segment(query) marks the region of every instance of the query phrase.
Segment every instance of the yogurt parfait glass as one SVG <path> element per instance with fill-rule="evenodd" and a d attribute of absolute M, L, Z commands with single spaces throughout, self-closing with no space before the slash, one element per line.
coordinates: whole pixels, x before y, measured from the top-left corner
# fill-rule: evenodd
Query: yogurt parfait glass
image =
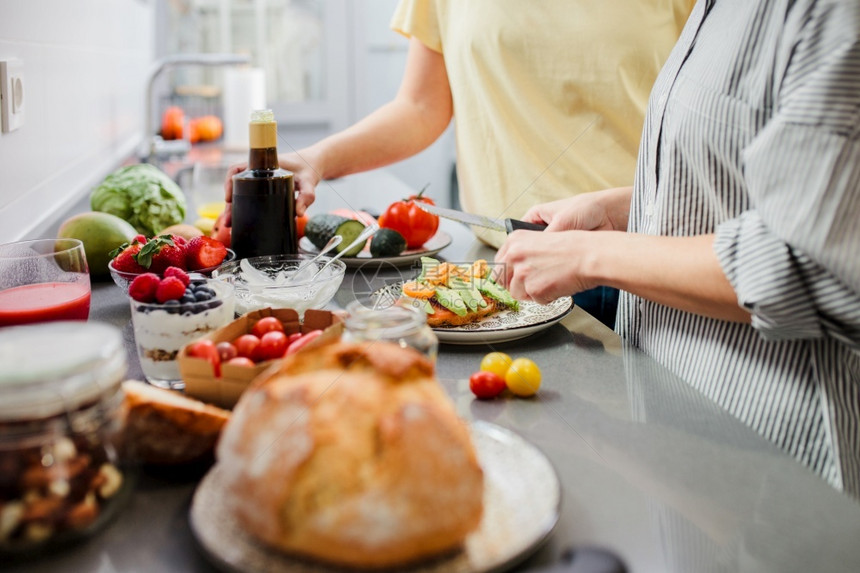
<path fill-rule="evenodd" d="M 193 279 L 181 300 L 171 300 L 164 303 L 131 301 L 131 313 L 136 346 L 142 370 L 148 382 L 154 386 L 179 390 L 184 389 L 177 360 L 180 349 L 188 343 L 222 327 L 234 319 L 235 300 L 233 288 L 229 283 L 208 279 Z"/>

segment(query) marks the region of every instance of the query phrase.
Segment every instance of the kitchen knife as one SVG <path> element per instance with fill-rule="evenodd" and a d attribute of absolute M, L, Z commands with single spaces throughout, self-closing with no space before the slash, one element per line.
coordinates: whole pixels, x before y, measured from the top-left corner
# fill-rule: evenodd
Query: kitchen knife
<path fill-rule="evenodd" d="M 508 218 L 504 219 L 496 219 L 479 215 L 471 214 L 456 210 L 441 207 L 420 201 L 416 201 L 413 203 L 426 212 L 442 217 L 470 225 L 474 225 L 508 233 L 519 229 L 539 231 L 543 231 L 547 225 L 530 223 L 515 219 Z"/>

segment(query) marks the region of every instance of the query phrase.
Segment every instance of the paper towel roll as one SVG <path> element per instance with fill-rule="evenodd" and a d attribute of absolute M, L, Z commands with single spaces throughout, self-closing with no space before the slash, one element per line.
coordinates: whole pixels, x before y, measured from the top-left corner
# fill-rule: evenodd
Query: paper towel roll
<path fill-rule="evenodd" d="M 248 128 L 250 113 L 254 110 L 267 108 L 266 103 L 265 71 L 260 68 L 226 68 L 224 72 L 223 104 L 224 108 L 224 147 L 228 149 L 247 149 L 249 145 L 249 137 Z"/>

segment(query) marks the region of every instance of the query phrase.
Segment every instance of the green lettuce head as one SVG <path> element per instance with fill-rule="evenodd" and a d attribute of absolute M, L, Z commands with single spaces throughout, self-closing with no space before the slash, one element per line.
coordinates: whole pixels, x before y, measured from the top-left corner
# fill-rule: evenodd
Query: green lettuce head
<path fill-rule="evenodd" d="M 136 164 L 121 168 L 106 177 L 93 191 L 90 198 L 92 210 L 113 214 L 129 222 L 139 232 L 148 237 L 152 237 L 168 226 L 180 223 L 184 220 L 186 211 L 186 199 L 180 187 L 162 171 L 149 164 Z"/>

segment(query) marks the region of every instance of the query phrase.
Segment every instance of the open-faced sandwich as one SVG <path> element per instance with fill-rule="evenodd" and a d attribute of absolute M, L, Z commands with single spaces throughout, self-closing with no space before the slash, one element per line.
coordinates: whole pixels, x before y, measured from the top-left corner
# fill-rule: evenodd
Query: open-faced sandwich
<path fill-rule="evenodd" d="M 429 257 L 421 257 L 422 269 L 417 278 L 402 285 L 402 294 L 422 307 L 428 315 L 427 322 L 432 327 L 456 326 L 473 322 L 505 308 L 518 310 L 519 304 L 506 289 L 493 280 L 490 267 L 485 260 L 478 260 L 471 264 L 461 265 L 437 260 Z"/>

